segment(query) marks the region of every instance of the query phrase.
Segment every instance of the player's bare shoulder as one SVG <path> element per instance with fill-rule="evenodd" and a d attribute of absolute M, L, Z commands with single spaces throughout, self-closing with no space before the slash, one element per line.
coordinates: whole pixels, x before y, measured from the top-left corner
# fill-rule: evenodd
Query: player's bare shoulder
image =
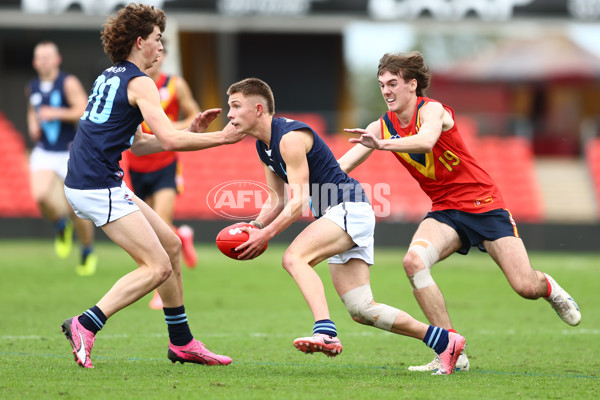
<path fill-rule="evenodd" d="M 454 121 L 452 115 L 445 107 L 442 103 L 435 101 L 430 101 L 421 108 L 420 115 L 420 120 L 421 124 L 428 122 L 430 123 L 441 124 L 441 131 L 446 131 L 450 129 L 454 126 Z"/>
<path fill-rule="evenodd" d="M 314 137 L 311 129 L 305 128 L 288 132 L 285 136 L 283 136 L 280 143 L 280 147 L 282 152 L 287 152 L 292 149 L 296 149 L 304 147 L 306 154 L 311 150 L 314 143 Z"/>
<path fill-rule="evenodd" d="M 129 102 L 133 107 L 138 106 L 140 99 L 146 99 L 154 102 L 154 103 L 158 102 L 160 105 L 160 99 L 158 91 L 154 82 L 150 77 L 144 75 L 131 78 L 127 86 L 127 95 Z"/>

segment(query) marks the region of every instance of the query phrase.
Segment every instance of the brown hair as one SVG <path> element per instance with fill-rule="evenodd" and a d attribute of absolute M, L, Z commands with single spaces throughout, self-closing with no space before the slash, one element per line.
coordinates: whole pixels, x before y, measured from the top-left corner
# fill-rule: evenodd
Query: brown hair
<path fill-rule="evenodd" d="M 410 53 L 387 53 L 380 59 L 378 69 L 378 76 L 380 76 L 385 72 L 389 72 L 403 78 L 404 82 L 407 83 L 413 79 L 417 80 L 417 87 L 416 94 L 421 97 L 424 96 L 426 89 L 430 86 L 431 74 L 428 67 L 424 64 L 424 60 L 420 52 L 414 51 Z"/>
<path fill-rule="evenodd" d="M 275 112 L 274 96 L 272 91 L 268 84 L 257 78 L 248 78 L 231 85 L 227 91 L 227 95 L 231 95 L 236 93 L 240 93 L 245 96 L 249 96 L 254 95 L 262 97 L 266 102 L 267 113 L 273 115 Z"/>
<path fill-rule="evenodd" d="M 53 46 L 56 50 L 57 53 L 60 53 L 59 49 L 56 43 L 52 41 L 44 39 L 45 40 L 42 40 L 35 45 L 34 50 L 39 47 L 42 46 Z"/>
<path fill-rule="evenodd" d="M 135 42 L 139 36 L 145 39 L 153 32 L 155 26 L 158 26 L 162 33 L 166 25 L 166 17 L 163 10 L 154 7 L 141 4 L 130 3 L 116 14 L 108 18 L 101 33 L 101 38 L 105 53 L 108 54 L 112 62 L 116 64 L 127 59 Z"/>

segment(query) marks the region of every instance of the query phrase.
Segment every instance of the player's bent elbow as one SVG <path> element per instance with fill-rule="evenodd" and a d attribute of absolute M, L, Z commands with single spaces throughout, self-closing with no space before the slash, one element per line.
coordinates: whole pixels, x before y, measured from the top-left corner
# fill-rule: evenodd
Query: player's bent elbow
<path fill-rule="evenodd" d="M 431 141 L 427 140 L 429 141 L 424 142 L 421 151 L 424 153 L 428 153 L 432 152 L 434 147 L 436 143 L 436 141 Z"/>
<path fill-rule="evenodd" d="M 174 140 L 167 139 L 165 140 L 161 140 L 160 143 L 162 148 L 166 151 L 174 151 L 183 150 L 179 148 Z"/>

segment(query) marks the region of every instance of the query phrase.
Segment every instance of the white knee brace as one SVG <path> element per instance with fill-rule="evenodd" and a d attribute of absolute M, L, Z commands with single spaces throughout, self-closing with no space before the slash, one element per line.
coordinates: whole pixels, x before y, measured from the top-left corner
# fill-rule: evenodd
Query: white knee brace
<path fill-rule="evenodd" d="M 408 276 L 412 289 L 421 289 L 435 284 L 430 272 L 431 267 L 439 260 L 439 254 L 437 250 L 430 242 L 424 239 L 416 239 L 411 244 L 408 250 L 417 254 L 425 266 L 425 269 L 419 271 L 412 276 Z"/>
<path fill-rule="evenodd" d="M 401 310 L 382 304 L 373 303 L 373 298 L 372 291 L 369 284 L 367 284 L 353 289 L 344 294 L 341 298 L 349 313 L 354 319 L 358 319 L 361 323 L 374 326 L 384 330 L 391 331 L 394 322 Z"/>

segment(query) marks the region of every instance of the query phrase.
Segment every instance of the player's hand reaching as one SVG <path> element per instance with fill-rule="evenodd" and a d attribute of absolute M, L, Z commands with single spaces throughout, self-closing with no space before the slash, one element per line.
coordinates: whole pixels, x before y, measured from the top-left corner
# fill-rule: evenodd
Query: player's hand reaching
<path fill-rule="evenodd" d="M 221 130 L 221 135 L 223 135 L 225 144 L 231 144 L 236 143 L 242 140 L 246 135 L 238 132 L 234 125 L 230 122 L 223 128 L 222 132 Z"/>
<path fill-rule="evenodd" d="M 208 109 L 197 114 L 190 126 L 187 130 L 191 132 L 200 133 L 204 132 L 210 124 L 213 121 L 219 116 L 223 109 L 217 108 L 212 109 Z"/>
<path fill-rule="evenodd" d="M 262 229 L 255 228 L 251 228 L 246 226 L 239 227 L 239 229 L 249 234 L 249 239 L 235 249 L 236 252 L 243 250 L 243 252 L 238 256 L 238 260 L 249 260 L 261 255 L 264 250 L 265 246 L 271 238 L 267 231 Z"/>
<path fill-rule="evenodd" d="M 357 138 L 350 138 L 348 142 L 355 143 L 359 143 L 369 148 L 376 149 L 381 149 L 381 144 L 379 139 L 372 133 L 364 129 L 354 128 L 356 129 L 344 129 L 345 132 L 354 133 L 360 134 L 361 136 Z"/>

